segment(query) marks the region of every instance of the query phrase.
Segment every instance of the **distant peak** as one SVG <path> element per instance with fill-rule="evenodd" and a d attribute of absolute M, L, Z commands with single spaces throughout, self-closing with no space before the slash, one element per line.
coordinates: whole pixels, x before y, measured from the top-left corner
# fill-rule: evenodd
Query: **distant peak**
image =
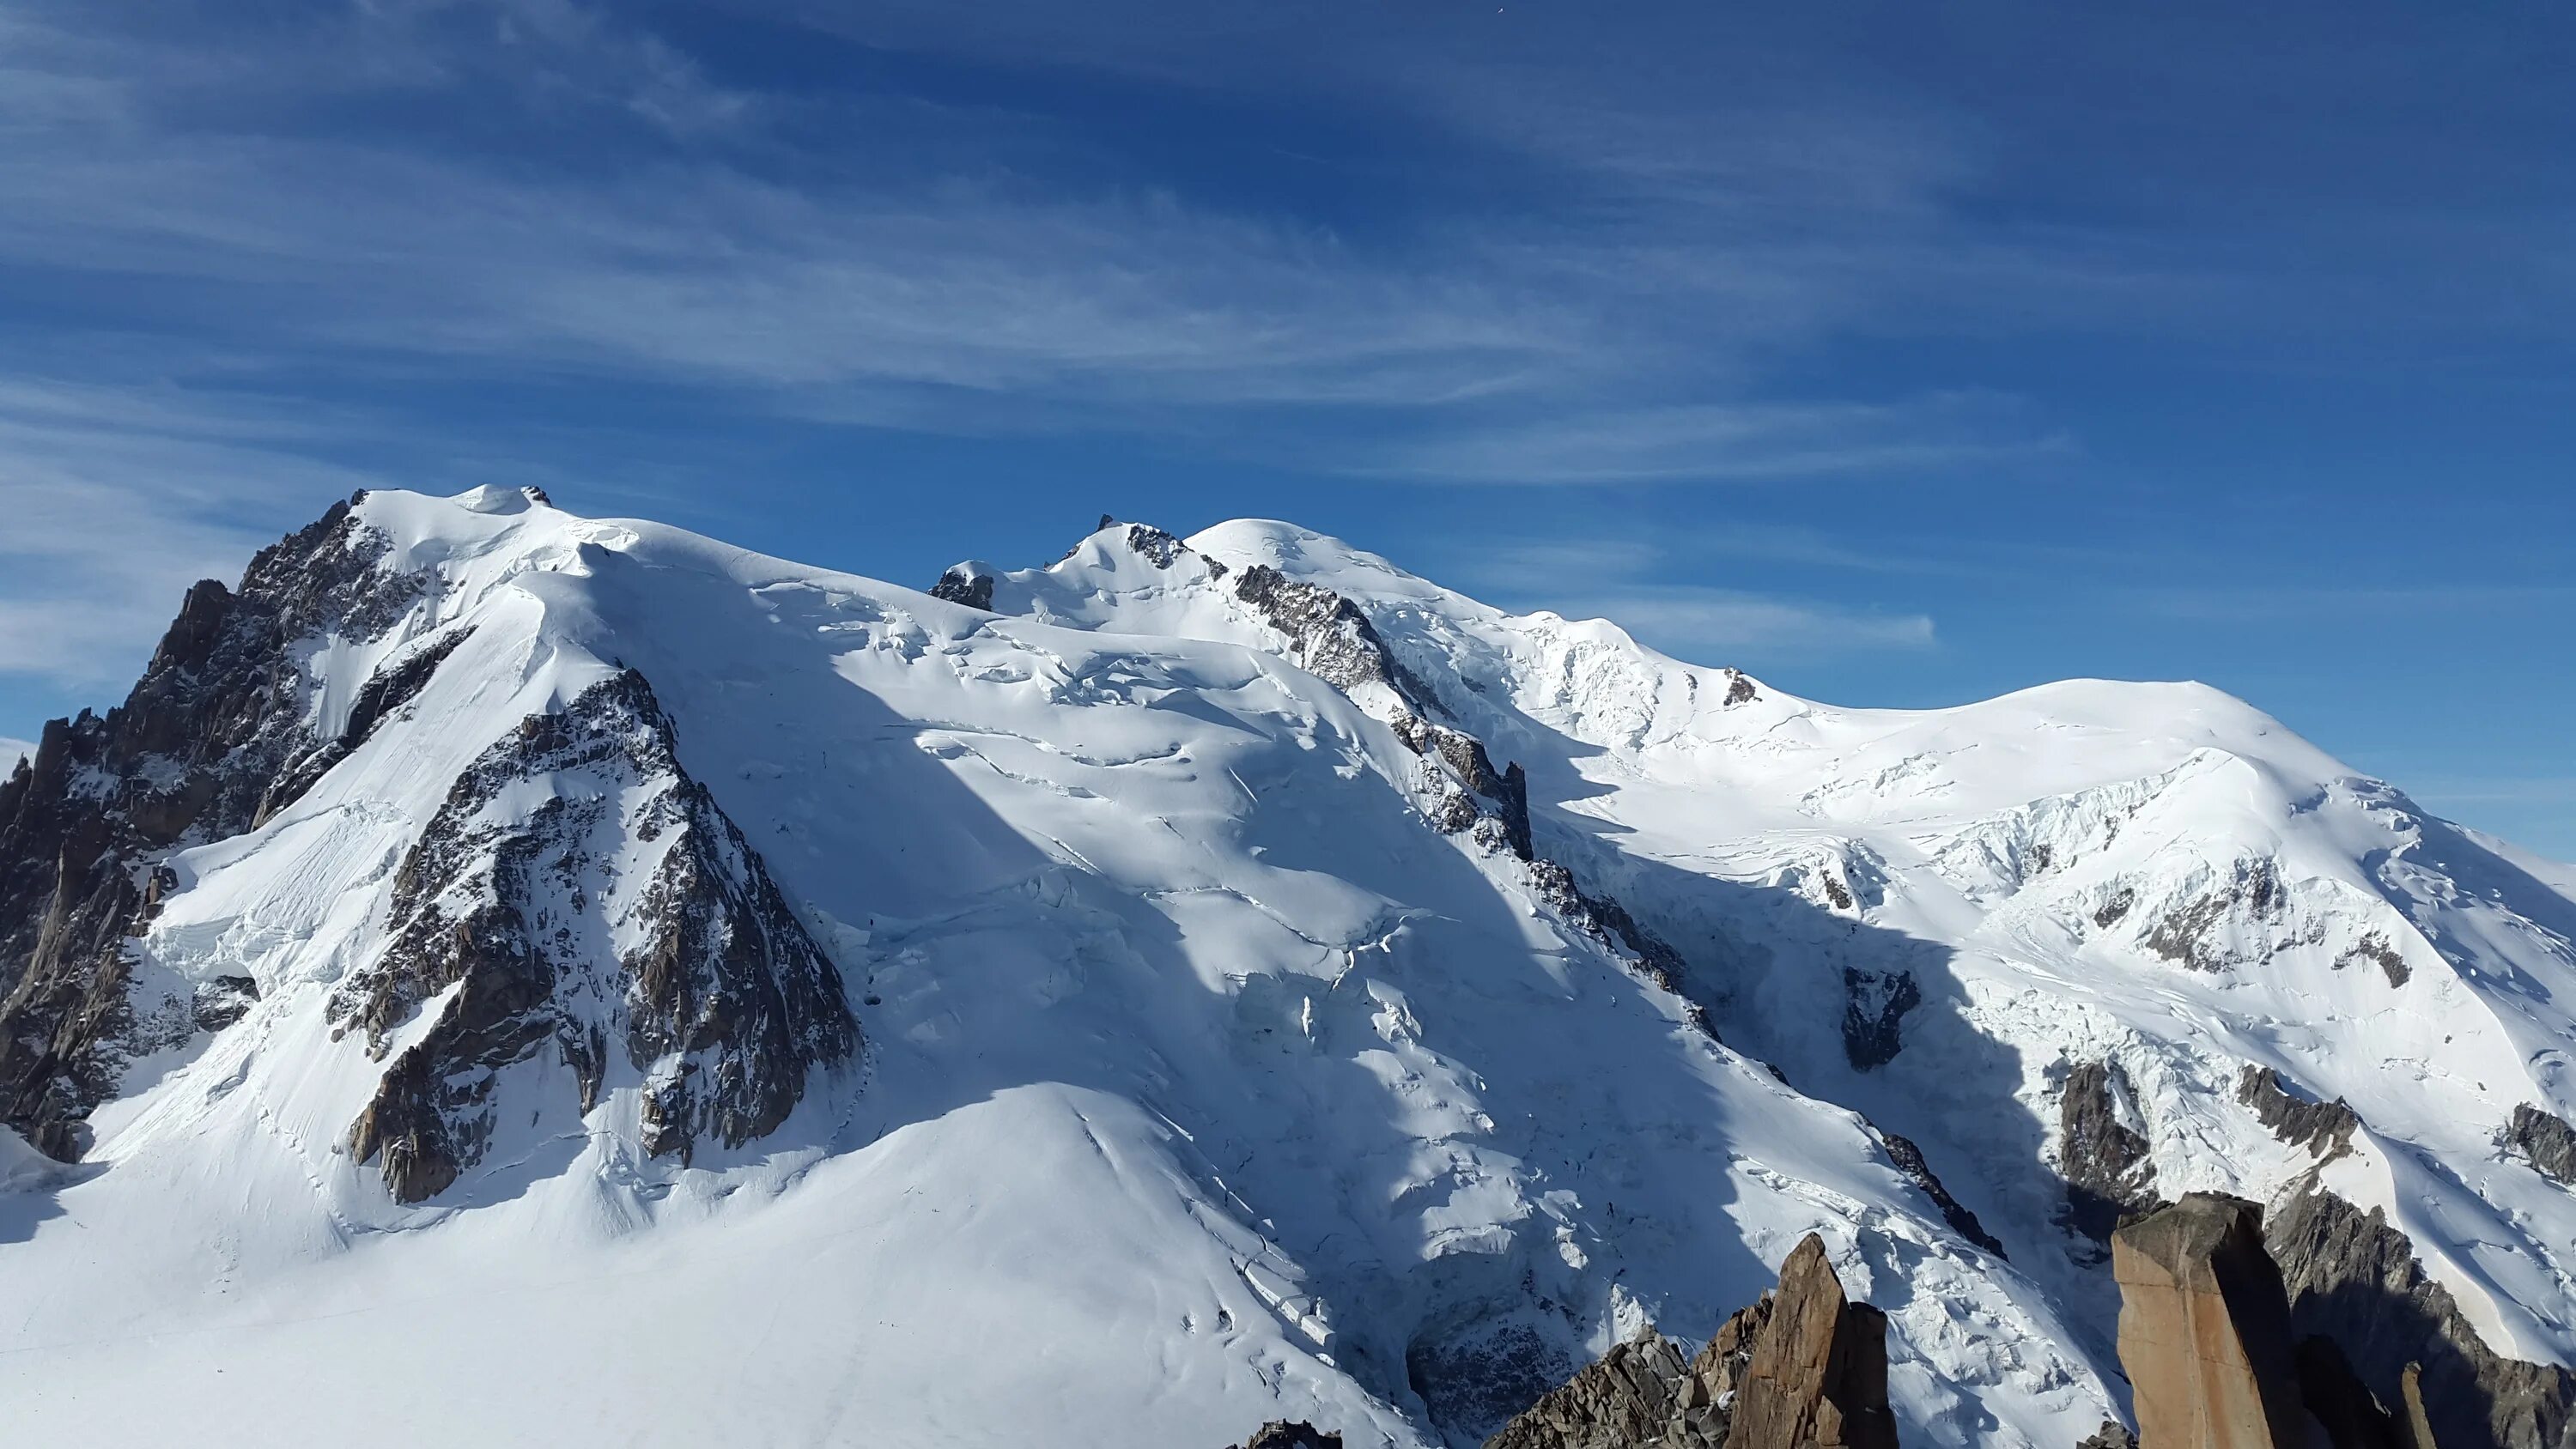
<path fill-rule="evenodd" d="M 496 484 L 485 484 L 455 495 L 449 500 L 472 512 L 490 515 L 505 515 L 525 512 L 533 506 L 553 507 L 551 500 L 541 488 L 530 486 L 514 488 Z"/>
<path fill-rule="evenodd" d="M 1333 536 L 1281 520 L 1248 518 L 1223 521 L 1187 538 L 1188 548 L 1234 567 L 1269 566 L 1292 578 L 1313 582 L 1359 596 L 1433 597 L 1444 591 L 1386 559 Z"/>

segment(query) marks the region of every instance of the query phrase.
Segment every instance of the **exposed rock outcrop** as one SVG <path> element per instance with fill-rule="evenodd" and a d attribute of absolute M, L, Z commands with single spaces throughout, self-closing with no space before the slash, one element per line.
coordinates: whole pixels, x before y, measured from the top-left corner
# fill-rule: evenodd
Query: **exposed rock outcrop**
<path fill-rule="evenodd" d="M 2334 1158 L 2350 1150 L 2352 1136 L 2360 1125 L 2359 1117 L 2344 1100 L 2318 1101 L 2292 1093 L 2274 1068 L 2247 1065 L 2240 1076 L 2238 1097 L 2281 1142 L 2305 1147 L 2318 1158 Z"/>
<path fill-rule="evenodd" d="M 2114 1266 L 2122 1296 L 2119 1353 L 2133 1388 L 2141 1449 L 2485 1449 L 2559 1449 L 2570 1441 L 2568 1372 L 2502 1358 L 2485 1347 L 2445 1291 L 2424 1275 L 2406 1240 L 2374 1210 L 2366 1214 L 2311 1183 L 2267 1220 L 2260 1207 L 2240 1199 L 2201 1193 L 2121 1226 L 2114 1238 Z"/>
<path fill-rule="evenodd" d="M 2140 1440 L 2145 1449 L 2306 1449 L 2306 1418 L 2292 1352 L 2289 1311 L 2279 1273 L 2264 1250 L 2259 1206 L 2241 1199 L 2194 1192 L 2170 1207 L 2120 1227 L 2112 1239 L 2114 1273 L 2121 1293 L 2118 1350 L 2131 1381 Z"/>
<path fill-rule="evenodd" d="M 642 1079 L 644 1147 L 685 1160 L 700 1139 L 737 1145 L 775 1130 L 802 1095 L 810 1069 L 846 1061 L 859 1040 L 838 973 L 779 895 L 758 855 L 677 759 L 673 728 L 641 675 L 626 670 L 586 690 L 561 713 L 533 715 L 465 771 L 396 873 L 391 948 L 335 991 L 331 1016 L 383 1055 L 394 1031 L 436 999 L 437 1020 L 396 1057 L 349 1137 L 358 1161 L 377 1161 L 395 1198 L 413 1202 L 440 1192 L 483 1155 L 494 1126 L 494 1088 L 503 1071 L 551 1047 L 576 1084 L 582 1112 L 591 1110 L 611 1069 L 611 1041 Z"/>
<path fill-rule="evenodd" d="M 1986 1231 L 1973 1212 L 1957 1201 L 1933 1172 L 1916 1143 L 1901 1135 L 1881 1129 L 1873 1129 L 1896 1167 L 1932 1199 L 1948 1224 L 1965 1238 L 1999 1258 L 2008 1258 L 2002 1243 Z"/>
<path fill-rule="evenodd" d="M 2092 914 L 2093 923 L 2099 928 L 2108 929 L 2123 920 L 2135 904 L 2136 896 L 2134 888 L 2123 885 L 2114 890 Z"/>
<path fill-rule="evenodd" d="M 419 597 L 422 578 L 379 567 L 389 546 L 343 504 L 255 557 L 235 590 L 209 579 L 193 586 L 142 676 L 121 707 L 47 723 L 35 754 L 0 785 L 0 1118 L 53 1158 L 72 1160 L 86 1150 L 88 1113 L 116 1090 L 127 1062 L 227 1019 L 227 1009 L 137 1012 L 125 940 L 150 918 L 167 886 L 155 864 L 168 850 L 237 835 L 290 801 L 328 768 L 294 769 L 324 747 L 310 722 L 312 682 L 299 666 L 297 645 L 326 638 L 372 642 L 391 632 Z M 372 712 L 333 738 L 360 736 L 418 682 L 407 676 L 372 687 Z"/>
<path fill-rule="evenodd" d="M 2070 1070 L 2060 1098 L 2060 1172 L 2068 1187 L 2068 1220 L 2080 1233 L 2105 1243 L 2123 1216 L 2152 1208 L 2162 1200 L 2154 1192 L 2155 1172 L 2146 1138 L 2128 1123 L 2131 1097 L 2125 1076 L 2115 1062 L 2078 1062 Z"/>
<path fill-rule="evenodd" d="M 1342 1449 L 1344 1441 L 1340 1434 L 1321 1431 L 1302 1421 L 1271 1421 L 1264 1424 L 1247 1440 L 1233 1449 Z"/>
<path fill-rule="evenodd" d="M 2519 1104 L 2506 1131 L 2506 1142 L 2539 1172 L 2563 1184 L 2576 1186 L 2576 1131 L 2565 1119 L 2531 1104 Z"/>
<path fill-rule="evenodd" d="M 1878 972 L 1845 965 L 1843 972 L 1846 1000 L 1842 1031 L 1847 1059 L 1855 1069 L 1867 1071 L 1893 1060 L 1902 1047 L 1901 1024 L 1903 1016 L 1922 1003 L 1921 988 L 1909 971 Z"/>
<path fill-rule="evenodd" d="M 1773 1312 L 1757 1342 L 1726 1443 L 1733 1449 L 1832 1449 L 1894 1449 L 1894 1418 L 1888 1406 L 1884 1313 L 1866 1304 L 1848 1304 L 1819 1238 L 1811 1234 L 1800 1243 L 1783 1267 Z"/>
<path fill-rule="evenodd" d="M 1518 1416 L 1487 1442 L 1487 1449 L 1611 1449 L 1653 1443 L 1686 1449 L 1723 1444 L 1728 1410 L 1716 1406 L 1672 1342 L 1650 1329 L 1619 1345 Z M 1685 1409 L 1685 1397 L 1697 1402 Z"/>
<path fill-rule="evenodd" d="M 2364 1210 L 2312 1182 L 2276 1206 L 2264 1224 L 2264 1238 L 2287 1286 L 2293 1333 L 2330 1338 L 2377 1401 L 2400 1417 L 2419 1412 L 2441 1449 L 2559 1449 L 2576 1439 L 2576 1377 L 2563 1368 L 2505 1358 L 2488 1347 L 2447 1290 L 2425 1272 L 2405 1234 L 2389 1224 L 2380 1209 Z"/>
<path fill-rule="evenodd" d="M 2363 935 L 2359 940 L 2337 955 L 2332 964 L 2337 971 L 2359 962 L 2377 966 L 2392 987 L 2402 986 L 2411 978 L 2411 972 L 2402 955 L 2384 936 L 2374 932 Z"/>
<path fill-rule="evenodd" d="M 932 596 L 979 610 L 992 611 L 995 581 L 991 573 L 973 564 L 960 564 L 947 569 L 929 591 Z"/>
<path fill-rule="evenodd" d="M 458 628 L 434 636 L 381 665 L 364 684 L 353 701 L 346 721 L 337 736 L 313 744 L 286 760 L 262 796 L 252 822 L 258 825 L 301 797 L 330 770 L 372 735 L 379 725 L 409 704 L 429 682 L 440 665 L 472 636 L 472 628 Z"/>
<path fill-rule="evenodd" d="M 1394 707 L 1388 723 L 1414 753 L 1441 763 L 1464 790 L 1451 790 L 1431 813 L 1434 824 L 1448 834 L 1467 831 L 1490 819 L 1499 830 L 1502 843 L 1523 861 L 1534 858 L 1525 777 L 1519 764 L 1497 771 L 1480 740 L 1435 718 L 1444 712 L 1433 690 L 1398 660 L 1359 605 L 1334 590 L 1290 578 L 1268 565 L 1254 565 L 1233 575 L 1232 592 L 1255 615 L 1287 641 L 1289 655 L 1300 666 L 1357 699 L 1373 687 L 1385 689 Z M 1147 554 L 1168 567 L 1172 554 Z"/>
<path fill-rule="evenodd" d="M 2197 971 L 2216 972 L 2241 964 L 2221 926 L 2228 921 L 2264 920 L 2279 916 L 2289 897 L 2276 865 L 2269 858 L 2238 861 L 2230 878 L 2156 920 L 2139 939 L 2145 949 L 2165 959 Z"/>
<path fill-rule="evenodd" d="M 1693 1020 L 1706 1030 L 1702 1007 L 1688 999 L 1683 989 L 1684 961 L 1676 950 L 1641 926 L 1617 900 L 1588 893 L 1575 881 L 1571 871 L 1556 861 L 1543 858 L 1530 861 L 1531 882 L 1539 899 L 1565 920 L 1605 943 L 1623 947 L 1637 959 L 1640 972 L 1658 985 L 1684 999 Z"/>
<path fill-rule="evenodd" d="M 1486 1449 L 1795 1449 L 1893 1449 L 1896 1440 L 1886 1394 L 1885 1318 L 1876 1308 L 1848 1303 L 1818 1237 L 1811 1234 L 1788 1256 L 1778 1288 L 1730 1318 L 1687 1365 L 1671 1342 L 1650 1330 L 1612 1350 L 1488 1439 Z"/>

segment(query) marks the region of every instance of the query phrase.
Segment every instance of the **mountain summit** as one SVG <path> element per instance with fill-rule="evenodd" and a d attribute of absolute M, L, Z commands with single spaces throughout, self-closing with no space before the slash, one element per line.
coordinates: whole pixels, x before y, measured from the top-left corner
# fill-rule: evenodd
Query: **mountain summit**
<path fill-rule="evenodd" d="M 2561 1443 L 2576 1339 L 2574 900 L 2548 867 L 2426 813 L 2240 702 L 2199 686 L 2069 682 L 1945 711 L 1840 710 L 1654 653 L 1606 622 L 1505 614 L 1291 524 L 1238 520 L 1187 538 L 1111 520 L 1044 569 L 959 564 L 928 593 L 766 558 L 651 523 L 576 518 L 530 490 L 363 495 L 258 556 L 238 586 L 199 584 L 123 706 L 52 724 L 0 794 L 0 1389 L 9 1422 L 51 1440 L 523 1442 L 1226 1445 L 1267 1421 L 1304 1421 L 1356 1445 L 1473 1445 L 1643 1328 L 1705 1341 L 1802 1250 L 1886 1316 L 1887 1394 L 1902 1443 L 2067 1446 L 2121 1413 L 2108 1242 L 2121 1218 L 2202 1191 L 2254 1199 L 2299 1325 L 2334 1331 L 2375 1393 L 2415 1368 L 2444 1449 Z"/>

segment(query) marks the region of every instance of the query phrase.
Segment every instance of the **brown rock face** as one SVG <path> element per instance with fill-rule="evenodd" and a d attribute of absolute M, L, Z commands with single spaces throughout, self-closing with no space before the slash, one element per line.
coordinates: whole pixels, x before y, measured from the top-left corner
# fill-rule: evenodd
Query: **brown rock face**
<path fill-rule="evenodd" d="M 1732 1317 L 1687 1366 L 1672 1342 L 1650 1331 L 1617 1347 L 1488 1439 L 1486 1449 L 1779 1449 L 1894 1449 L 1896 1439 L 1886 1399 L 1885 1318 L 1875 1308 L 1847 1303 L 1818 1238 L 1811 1234 L 1790 1254 L 1778 1289 Z"/>
<path fill-rule="evenodd" d="M 2305 1449 L 2306 1419 L 2291 1351 L 2288 1307 L 2280 1276 L 2263 1247 L 2260 1207 L 2243 1199 L 2193 1192 L 2181 1202 L 2118 1229 L 2112 1240 L 2114 1273 L 2123 1297 L 2117 1348 L 2132 1382 L 2141 1449 Z"/>
<path fill-rule="evenodd" d="M 1784 1265 L 1775 1308 L 1757 1344 L 1727 1441 L 1729 1449 L 1803 1449 L 1807 1446 L 1893 1449 L 1896 1434 L 1886 1399 L 1885 1315 L 1870 1306 L 1848 1304 L 1817 1235 L 1806 1236 Z"/>
<path fill-rule="evenodd" d="M 2113 1240 L 2114 1264 L 2123 1297 L 2119 1351 L 2134 1389 L 2139 1431 L 2135 1449 L 2435 1449 L 2417 1364 L 2391 1371 L 2386 1390 L 2375 1390 L 2345 1351 L 2374 1348 L 2365 1337 L 2309 1332 L 2292 1308 L 2291 1291 L 2266 1248 L 2262 1212 L 2252 1203 L 2216 1194 L 2191 1194 L 2181 1202 L 2121 1228 Z M 2475 1417 L 2454 1424 L 2451 1447 L 2489 1443 Z M 2474 1386 L 2438 1402 L 2465 1411 L 2486 1399 Z M 2537 1419 L 2524 1415 L 2533 1448 L 2560 1442 Z M 2377 1310 L 2382 1317 L 2398 1316 L 2399 1299 Z"/>
<path fill-rule="evenodd" d="M 298 662 L 298 645 L 330 637 L 351 641 L 382 639 L 400 623 L 421 592 L 422 577 L 379 567 L 388 546 L 341 503 L 314 524 L 256 555 L 236 590 L 210 579 L 193 586 L 142 676 L 119 708 L 48 722 L 33 758 L 0 779 L 0 1118 L 53 1158 L 75 1161 L 89 1146 L 88 1114 L 116 1091 L 130 1061 L 180 1044 L 207 1025 L 186 1002 L 137 1002 L 126 946 L 161 903 L 160 859 L 169 852 L 247 831 L 320 775 L 292 768 L 318 748 L 307 709 L 315 683 Z M 374 687 L 378 712 L 400 707 L 399 689 L 418 687 L 435 659 L 414 679 Z"/>

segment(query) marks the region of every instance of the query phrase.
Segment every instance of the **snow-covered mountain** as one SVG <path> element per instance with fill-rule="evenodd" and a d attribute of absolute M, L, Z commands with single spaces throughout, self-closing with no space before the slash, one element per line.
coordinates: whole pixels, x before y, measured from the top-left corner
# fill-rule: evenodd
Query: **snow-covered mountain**
<path fill-rule="evenodd" d="M 2273 1201 L 2273 1245 L 2306 1314 L 2358 1333 L 2364 1376 L 2416 1359 L 2498 1443 L 2560 1443 L 2576 1336 L 2576 1084 L 2567 1079 L 2576 913 L 2565 873 L 2427 815 L 2236 700 L 2196 686 L 2070 682 L 1944 712 L 1837 710 L 1655 654 L 1607 623 L 1506 615 L 1303 529 L 1242 520 L 1187 538 L 1109 522 L 1047 569 L 959 565 L 927 595 L 487 488 L 454 499 L 368 494 L 260 556 L 238 589 L 200 585 L 125 707 L 52 726 L 0 801 L 0 1415 L 54 1442 L 523 1442 L 1225 1445 L 1267 1418 L 1311 1419 L 1362 1445 L 1467 1445 L 1642 1324 L 1704 1338 L 1816 1230 L 1849 1292 L 1884 1308 L 1904 1443 L 2070 1446 L 2122 1406 L 2100 1239 L 2121 1211 L 2208 1187 Z"/>

